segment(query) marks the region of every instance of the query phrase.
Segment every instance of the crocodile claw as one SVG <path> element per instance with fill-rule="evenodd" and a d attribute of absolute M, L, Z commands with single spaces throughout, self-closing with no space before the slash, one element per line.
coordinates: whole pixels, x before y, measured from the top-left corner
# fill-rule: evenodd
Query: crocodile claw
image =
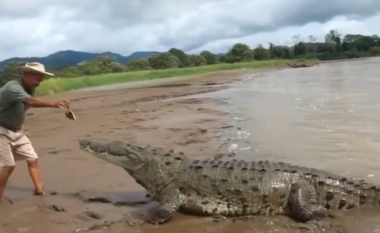
<path fill-rule="evenodd" d="M 226 220 L 227 218 L 225 216 L 219 215 L 213 215 L 210 219 L 212 220 L 210 221 L 217 222 L 222 222 Z"/>
<path fill-rule="evenodd" d="M 171 218 L 171 217 L 170 213 L 164 210 L 159 210 L 155 212 L 153 216 L 150 217 L 147 221 L 152 224 L 156 225 L 161 224 L 168 222 Z"/>
<path fill-rule="evenodd" d="M 147 222 L 146 219 L 146 214 L 142 213 L 138 211 L 134 211 L 129 213 L 126 215 L 126 220 L 125 220 L 129 225 L 138 227 L 143 225 L 143 224 Z"/>
<path fill-rule="evenodd" d="M 157 225 L 165 223 L 170 220 L 171 216 L 170 215 L 167 211 L 163 210 L 158 210 L 153 213 L 147 212 L 149 213 L 143 213 L 139 211 L 135 211 L 131 212 L 126 215 L 126 221 L 129 225 L 134 226 L 141 226 L 146 223 L 151 223 L 149 224 Z"/>
<path fill-rule="evenodd" d="M 334 232 L 341 233 L 345 233 L 346 231 L 342 225 L 338 223 L 336 223 L 329 221 L 324 220 L 320 221 L 309 221 L 307 224 L 311 225 L 318 230 L 323 232 L 331 230 L 334 230 Z"/>
<path fill-rule="evenodd" d="M 291 229 L 299 231 L 297 232 L 306 233 L 312 233 L 317 232 L 315 233 L 324 232 L 329 232 L 331 231 L 337 233 L 347 233 L 347 230 L 340 224 L 322 220 L 323 221 L 317 221 L 311 220 L 313 221 L 309 221 L 306 223 L 300 223 L 290 224 L 288 227 Z"/>

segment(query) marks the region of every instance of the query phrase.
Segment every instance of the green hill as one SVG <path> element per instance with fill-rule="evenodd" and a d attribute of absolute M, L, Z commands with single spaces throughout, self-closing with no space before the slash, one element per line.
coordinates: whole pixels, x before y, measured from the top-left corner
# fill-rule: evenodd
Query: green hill
<path fill-rule="evenodd" d="M 145 58 L 150 56 L 154 54 L 158 54 L 161 52 L 151 51 L 141 51 L 135 52 L 127 56 L 123 56 L 119 54 L 110 52 L 98 53 L 94 53 L 82 52 L 70 50 L 60 51 L 49 55 L 45 57 L 25 57 L 21 58 L 17 57 L 11 58 L 0 62 L 0 70 L 2 70 L 5 65 L 9 62 L 15 61 L 30 62 L 39 62 L 45 65 L 46 68 L 50 70 L 57 70 L 68 67 L 77 65 L 79 63 L 85 61 L 90 61 L 94 59 L 99 56 L 106 56 L 115 58 L 120 64 L 125 64 L 134 59 L 139 58 Z"/>

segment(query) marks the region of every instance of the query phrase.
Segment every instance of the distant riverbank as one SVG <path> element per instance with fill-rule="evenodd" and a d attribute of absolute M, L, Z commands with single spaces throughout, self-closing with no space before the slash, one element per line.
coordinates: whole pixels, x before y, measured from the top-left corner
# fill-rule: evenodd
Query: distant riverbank
<path fill-rule="evenodd" d="M 271 68 L 276 67 L 287 67 L 286 64 L 292 60 L 266 60 L 264 61 L 258 61 L 242 63 L 227 63 L 212 65 L 188 68 L 174 69 L 129 72 L 106 74 L 93 76 L 74 78 L 52 78 L 43 82 L 37 91 L 37 95 L 44 95 L 57 93 L 93 87 L 127 82 L 174 77 L 188 76 L 207 73 L 230 70 L 243 69 Z M 296 59 L 291 61 L 297 61 Z M 312 59 L 307 61 L 313 61 Z"/>

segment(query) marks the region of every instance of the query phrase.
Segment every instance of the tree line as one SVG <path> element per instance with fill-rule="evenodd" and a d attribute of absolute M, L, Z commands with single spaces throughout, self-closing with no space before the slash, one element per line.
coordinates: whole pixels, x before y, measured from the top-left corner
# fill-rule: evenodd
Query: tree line
<path fill-rule="evenodd" d="M 234 45 L 224 54 L 216 54 L 206 50 L 198 54 L 187 54 L 183 51 L 177 48 L 172 48 L 168 51 L 145 58 L 134 59 L 126 64 L 119 64 L 114 58 L 102 56 L 96 58 L 92 61 L 79 63 L 75 66 L 65 68 L 55 71 L 57 77 L 75 77 L 96 75 L 108 73 L 115 73 L 148 70 L 155 70 L 179 68 L 184 68 L 226 63 L 248 62 L 256 60 L 285 59 L 308 58 L 315 58 L 321 60 L 346 59 L 363 57 L 376 56 L 380 55 L 380 38 L 376 35 L 370 35 L 351 34 L 343 35 L 336 29 L 335 29 L 326 34 L 323 42 L 317 42 L 316 38 L 311 35 L 306 38 L 296 34 L 293 38 L 294 46 L 276 45 L 272 43 L 266 48 L 260 44 L 253 48 L 246 44 L 238 43 Z M 24 62 L 9 62 L 0 73 L 0 87 L 9 80 L 19 77 L 21 75 L 20 66 L 24 65 Z"/>

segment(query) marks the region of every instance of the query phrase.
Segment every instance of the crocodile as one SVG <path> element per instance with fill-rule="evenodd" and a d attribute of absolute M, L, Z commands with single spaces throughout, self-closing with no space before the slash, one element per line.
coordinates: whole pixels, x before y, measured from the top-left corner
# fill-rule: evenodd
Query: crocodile
<path fill-rule="evenodd" d="M 81 139 L 78 144 L 82 150 L 122 168 L 128 172 L 148 193 L 148 195 L 159 203 L 157 210 L 147 219 L 140 223 L 162 224 L 170 221 L 177 211 L 200 216 L 218 216 L 223 218 L 262 215 L 266 216 L 279 215 L 288 216 L 300 223 L 317 223 L 333 215 L 332 213 L 356 208 L 369 207 L 375 207 L 380 205 L 380 187 L 369 183 L 364 180 L 336 175 L 330 172 L 317 169 L 298 166 L 282 162 L 262 161 L 229 160 L 225 161 L 216 159 L 194 160 L 186 157 L 184 153 L 147 146 L 145 147 L 120 141 L 99 141 L 87 139 Z"/>

